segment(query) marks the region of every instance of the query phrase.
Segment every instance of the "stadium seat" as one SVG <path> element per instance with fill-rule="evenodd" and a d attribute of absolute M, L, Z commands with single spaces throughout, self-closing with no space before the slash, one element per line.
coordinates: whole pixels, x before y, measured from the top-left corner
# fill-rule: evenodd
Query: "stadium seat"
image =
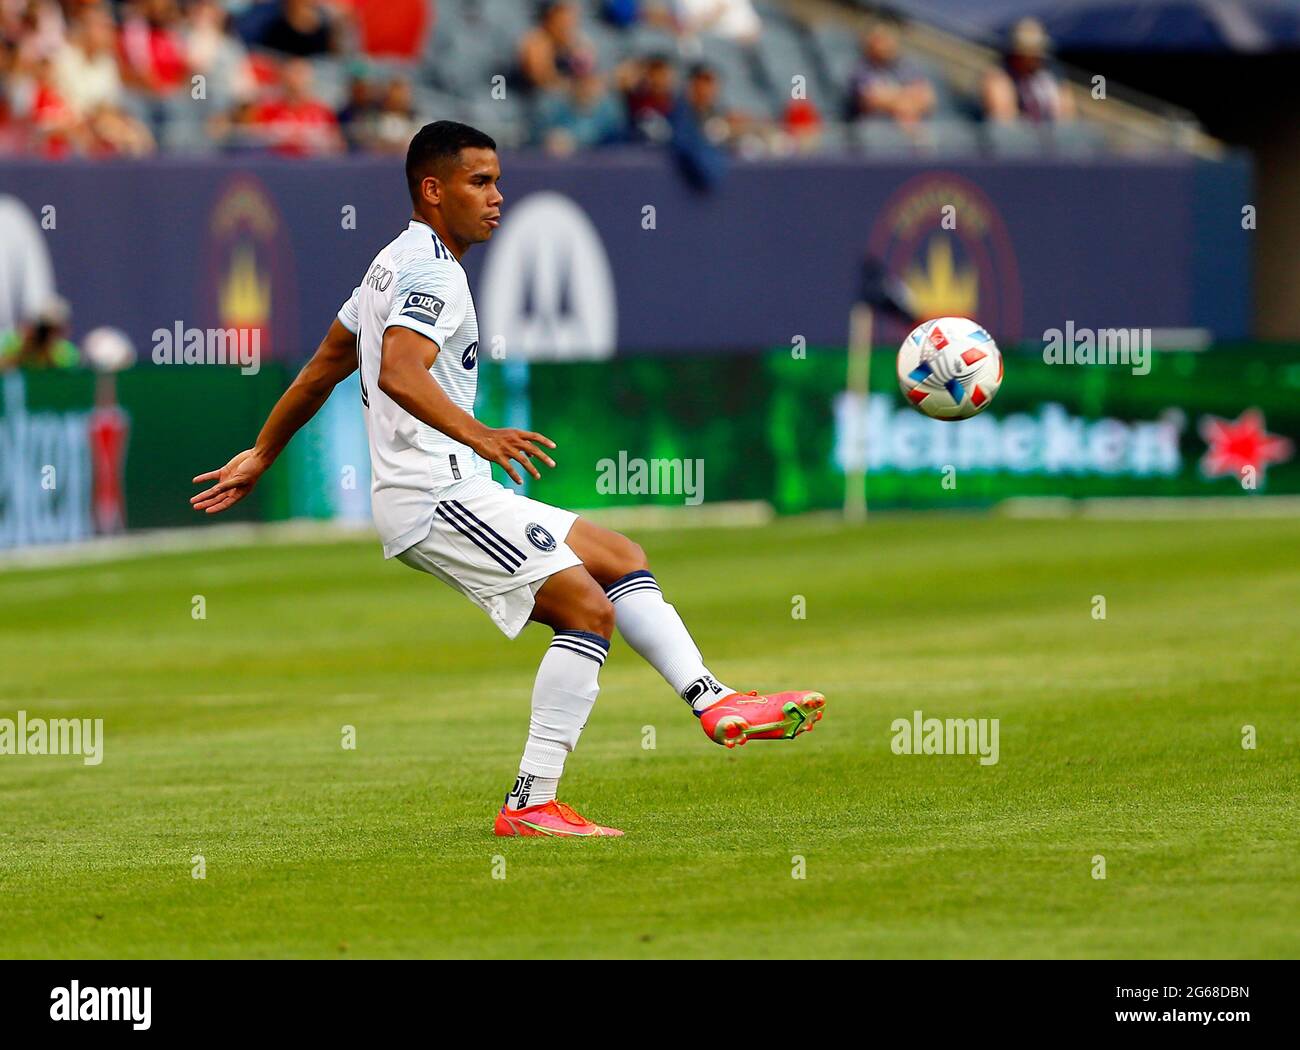
<path fill-rule="evenodd" d="M 1058 154 L 1073 157 L 1086 157 L 1095 156 L 1105 150 L 1105 133 L 1097 126 L 1084 121 L 1072 121 L 1048 126 L 1045 130 L 1049 149 Z"/>
<path fill-rule="evenodd" d="M 923 153 L 949 157 L 977 155 L 981 149 L 979 126 L 973 122 L 959 117 L 948 117 L 927 121 L 924 127 L 924 134 L 918 150 Z"/>
<path fill-rule="evenodd" d="M 596 51 L 597 67 L 602 73 L 609 74 L 628 55 L 628 43 L 627 34 L 596 18 L 585 18 L 582 24 L 582 31 L 591 42 Z"/>
<path fill-rule="evenodd" d="M 856 151 L 856 143 L 850 125 L 844 122 L 832 119 L 823 123 L 820 139 L 821 146 L 826 152 L 837 153 Z"/>
<path fill-rule="evenodd" d="M 423 85 L 414 85 L 412 93 L 416 119 L 422 124 L 455 116 L 463 110 L 464 102 L 457 97 Z"/>
<path fill-rule="evenodd" d="M 828 94 L 804 33 L 795 23 L 779 17 L 770 17 L 764 12 L 764 29 L 757 46 L 757 55 L 765 81 L 765 85 L 779 111 L 790 101 L 793 77 L 804 76 L 808 99 L 823 113 L 837 111 L 840 99 Z"/>
<path fill-rule="evenodd" d="M 1028 157 L 1040 155 L 1044 152 L 1044 139 L 1040 129 L 1027 121 L 1005 122 L 986 122 L 983 126 L 983 135 L 986 146 L 993 154 L 1003 157 Z"/>
<path fill-rule="evenodd" d="M 883 118 L 865 118 L 854 122 L 851 126 L 853 141 L 860 150 L 872 156 L 907 156 L 917 151 L 914 141 L 893 119 Z"/>
<path fill-rule="evenodd" d="M 814 56 L 820 63 L 824 92 L 834 113 L 843 113 L 850 83 L 859 58 L 859 48 L 856 39 L 842 27 L 821 24 L 813 27 L 809 37 Z"/>
<path fill-rule="evenodd" d="M 702 52 L 700 59 L 716 69 L 721 79 L 721 94 L 724 105 L 754 115 L 772 117 L 780 113 L 757 65 L 758 58 L 730 40 L 714 36 L 701 36 Z"/>
<path fill-rule="evenodd" d="M 187 154 L 211 153 L 216 148 L 206 132 L 206 121 L 213 111 L 204 103 L 193 101 L 188 93 L 183 92 L 158 101 L 155 112 L 158 118 L 156 131 L 160 148 L 166 151 Z"/>
<path fill-rule="evenodd" d="M 645 56 L 658 53 L 674 57 L 678 56 L 679 52 L 677 41 L 670 33 L 656 27 L 642 24 L 638 24 L 625 31 L 628 43 L 627 50 L 630 55 Z"/>
<path fill-rule="evenodd" d="M 517 42 L 535 23 L 536 5 L 518 0 L 472 0 L 462 6 L 463 15 L 472 21 L 474 15 L 469 9 L 474 9 L 482 22 L 492 26 L 499 34 Z"/>
<path fill-rule="evenodd" d="M 439 25 L 421 59 L 421 73 L 430 85 L 461 97 L 486 96 L 491 87 L 492 77 L 498 74 L 509 76 L 514 64 L 513 43 L 502 38 L 496 30 L 463 22 Z"/>
<path fill-rule="evenodd" d="M 324 104 L 337 111 L 347 102 L 348 93 L 349 74 L 345 64 L 331 56 L 312 59 L 313 79 L 317 95 Z"/>

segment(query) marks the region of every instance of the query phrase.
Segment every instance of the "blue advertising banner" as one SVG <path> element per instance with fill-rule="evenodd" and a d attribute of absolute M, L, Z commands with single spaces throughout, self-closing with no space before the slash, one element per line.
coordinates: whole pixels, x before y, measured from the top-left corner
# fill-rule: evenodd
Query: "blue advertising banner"
<path fill-rule="evenodd" d="M 1087 327 L 1205 328 L 1218 340 L 1249 335 L 1249 232 L 1241 228 L 1241 205 L 1250 202 L 1251 170 L 1245 160 L 963 161 L 959 167 L 824 158 L 735 164 L 719 189 L 706 193 L 691 189 L 661 154 L 634 150 L 588 155 L 577 161 L 507 154 L 503 158 L 504 222 L 490 244 L 466 255 L 485 348 L 546 359 L 591 359 L 627 352 L 754 350 L 803 338 L 809 345 L 842 345 L 864 255 L 881 258 L 927 312 L 975 316 L 1007 345 L 1071 322 Z M 144 360 L 173 360 L 217 331 L 240 330 L 241 346 L 263 360 L 295 361 L 310 352 L 376 252 L 405 225 L 410 210 L 399 160 L 371 158 L 306 163 L 270 158 L 251 160 L 169 160 L 103 165 L 0 163 L 0 242 L 19 265 L 0 265 L 0 328 L 9 327 L 53 290 L 70 302 L 74 337 L 104 324 L 125 330 Z"/>

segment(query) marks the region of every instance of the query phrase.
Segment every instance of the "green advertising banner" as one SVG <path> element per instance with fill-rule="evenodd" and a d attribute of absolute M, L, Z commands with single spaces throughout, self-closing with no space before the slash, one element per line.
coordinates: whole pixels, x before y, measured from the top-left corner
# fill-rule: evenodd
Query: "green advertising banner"
<path fill-rule="evenodd" d="M 846 471 L 863 468 L 871 507 L 979 507 L 1012 497 L 1225 496 L 1300 492 L 1300 347 L 1239 345 L 1205 351 L 1155 353 L 1144 375 L 1124 365 L 1048 364 L 1040 351 L 1008 352 L 1002 388 L 989 410 L 956 424 L 932 420 L 916 412 L 898 392 L 892 347 L 873 353 L 868 396 L 846 394 L 846 351 L 813 349 L 797 357 L 788 348 L 747 355 L 623 357 L 600 362 L 537 364 L 484 360 L 478 413 L 487 423 L 536 429 L 556 440 L 558 468 L 527 487 L 531 495 L 575 510 L 634 505 L 688 506 L 725 501 L 768 501 L 782 514 L 839 507 L 844 503 Z M 203 524 L 189 508 L 190 478 L 251 444 L 271 406 L 292 377 L 279 365 L 246 376 L 237 368 L 143 366 L 109 378 L 82 372 L 0 374 L 0 548 L 73 541 L 124 530 Z M 262 520 L 309 517 L 366 521 L 369 517 L 369 457 L 355 376 L 339 388 L 250 498 L 220 520 Z"/>
<path fill-rule="evenodd" d="M 759 355 L 614 359 L 602 363 L 534 365 L 528 375 L 529 420 L 561 445 L 561 468 L 535 489 L 540 498 L 574 507 L 690 503 L 678 487 L 645 492 L 633 465 L 645 463 L 644 477 L 669 481 L 696 462 L 705 501 L 768 499 L 782 513 L 839 507 L 845 499 L 845 470 L 864 465 L 869 502 L 882 507 L 978 506 L 1013 497 L 1182 496 L 1300 493 L 1300 347 L 1241 345 L 1200 352 L 1156 352 L 1141 375 L 1128 366 L 1047 364 L 1040 349 L 1006 353 L 1006 375 L 995 403 L 981 415 L 957 423 L 933 421 L 912 409 L 899 392 L 892 346 L 872 354 L 869 397 L 846 394 L 847 354 L 841 350 L 811 350 L 799 357 L 786 348 Z M 486 418 L 503 419 L 504 400 L 488 398 Z"/>
<path fill-rule="evenodd" d="M 228 367 L 138 367 L 113 376 L 97 376 L 88 372 L 9 371 L 0 375 L 0 548 L 65 542 L 134 529 L 202 524 L 188 503 L 196 473 L 222 465 L 230 456 L 252 443 L 264 417 L 285 385 L 284 372 L 270 367 L 250 376 Z M 258 520 L 288 512 L 287 499 L 272 481 L 230 512 L 227 520 Z"/>
<path fill-rule="evenodd" d="M 776 351 L 769 355 L 771 443 L 779 452 L 771 491 L 777 510 L 791 513 L 843 502 L 846 468 L 865 465 L 868 500 L 875 506 L 949 506 L 985 504 L 1012 497 L 1213 496 L 1300 492 L 1300 464 L 1294 453 L 1300 437 L 1300 348 L 1239 346 L 1200 352 L 1155 353 L 1148 374 L 1136 374 L 1128 366 L 1046 364 L 1041 351 L 1006 353 L 1005 377 L 995 403 L 980 415 L 957 423 L 931 420 L 909 407 L 898 390 L 893 352 L 873 353 L 869 397 L 856 398 L 844 393 L 846 361 L 843 352 L 810 353 L 804 361 Z"/>

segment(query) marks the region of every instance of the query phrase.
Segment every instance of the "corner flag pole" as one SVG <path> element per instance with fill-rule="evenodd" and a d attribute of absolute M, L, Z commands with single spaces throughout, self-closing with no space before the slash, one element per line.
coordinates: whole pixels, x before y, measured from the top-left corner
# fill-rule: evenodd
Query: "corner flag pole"
<path fill-rule="evenodd" d="M 868 255 L 861 263 L 859 289 L 850 314 L 850 322 L 846 390 L 850 423 L 847 428 L 846 459 L 851 466 L 845 472 L 844 517 L 851 522 L 862 522 L 867 516 L 866 478 L 868 459 L 867 407 L 869 397 L 871 354 L 876 314 L 905 322 L 910 328 L 919 321 L 918 312 L 911 293 L 902 282 L 889 276 L 882 261 Z"/>
<path fill-rule="evenodd" d="M 849 410 L 852 418 L 859 421 L 863 429 L 859 440 L 846 450 L 851 459 L 852 466 L 845 471 L 844 515 L 847 521 L 855 523 L 864 521 L 868 513 L 866 493 L 867 436 L 865 426 L 867 399 L 869 395 L 871 353 L 873 333 L 873 309 L 867 302 L 855 302 L 851 310 L 850 318 L 846 390 L 849 396 Z"/>

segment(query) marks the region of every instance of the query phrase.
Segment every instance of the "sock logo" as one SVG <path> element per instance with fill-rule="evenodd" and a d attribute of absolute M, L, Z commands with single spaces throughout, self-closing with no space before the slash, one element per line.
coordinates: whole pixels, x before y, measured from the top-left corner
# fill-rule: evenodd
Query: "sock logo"
<path fill-rule="evenodd" d="M 710 675 L 704 675 L 688 684 L 681 694 L 684 700 L 693 707 L 699 699 L 709 694 L 721 694 L 721 687 Z"/>
<path fill-rule="evenodd" d="M 534 775 L 527 775 L 519 774 L 516 779 L 514 786 L 508 794 L 505 801 L 507 808 L 517 810 L 527 807 L 534 780 Z M 515 804 L 511 805 L 512 798 L 516 800 Z"/>

